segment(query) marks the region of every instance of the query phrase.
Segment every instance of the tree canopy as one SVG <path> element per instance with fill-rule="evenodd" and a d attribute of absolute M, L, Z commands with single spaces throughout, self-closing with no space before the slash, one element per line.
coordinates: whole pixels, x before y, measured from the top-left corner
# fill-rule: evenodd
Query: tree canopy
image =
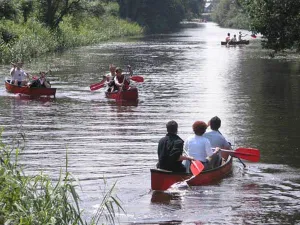
<path fill-rule="evenodd" d="M 274 50 L 275 52 L 287 49 L 295 49 L 300 50 L 300 0 L 288 0 L 284 1 L 280 0 L 215 0 L 214 3 L 215 7 L 214 8 L 213 17 L 214 21 L 224 27 L 241 28 L 247 29 L 257 34 L 258 33 L 263 36 L 262 43 L 262 47 Z"/>
<path fill-rule="evenodd" d="M 153 0 L 117 0 L 120 6 L 120 16 L 123 18 L 129 19 L 137 22 L 142 26 L 146 28 L 146 31 L 151 33 L 166 32 L 178 27 L 180 22 L 184 19 L 195 17 L 199 17 L 204 8 L 205 0 L 165 0 L 161 1 Z"/>
<path fill-rule="evenodd" d="M 300 48 L 300 0 L 290 0 L 286 1 L 278 0 L 250 0 L 252 1 L 244 0 L 239 0 L 248 13 L 250 20 L 250 28 L 253 32 L 262 34 L 264 38 L 262 42 L 264 47 L 278 51 L 286 49 L 296 48 L 299 52 Z"/>

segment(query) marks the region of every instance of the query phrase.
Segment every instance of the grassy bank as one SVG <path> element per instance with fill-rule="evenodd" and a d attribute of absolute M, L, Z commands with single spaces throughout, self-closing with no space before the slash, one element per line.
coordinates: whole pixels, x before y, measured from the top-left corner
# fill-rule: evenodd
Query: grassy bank
<path fill-rule="evenodd" d="M 140 35 L 143 33 L 143 29 L 136 23 L 129 22 L 109 13 L 105 13 L 99 17 L 87 15 L 74 16 L 70 15 L 65 17 L 57 29 L 52 30 L 45 26 L 34 17 L 30 17 L 26 22 L 26 23 L 18 21 L 2 19 L 0 21 L 0 31 L 2 34 L 2 38 L 0 38 L 0 63 L 8 63 L 11 61 L 28 61 L 33 58 L 52 52 L 59 51 L 79 46 L 89 45 L 113 39 L 119 37 Z"/>
<path fill-rule="evenodd" d="M 109 224 L 114 224 L 115 218 L 115 209 L 123 210 L 116 197 L 113 195 L 114 185 L 104 194 L 103 199 L 94 217 L 88 222 L 83 220 L 83 211 L 80 207 L 80 200 L 76 190 L 78 183 L 75 183 L 71 173 L 67 169 L 67 164 L 68 160 L 66 158 L 66 165 L 65 172 L 61 172 L 57 182 L 53 182 L 46 174 L 42 173 L 32 176 L 26 176 L 24 172 L 18 163 L 19 155 L 24 149 L 18 144 L 12 147 L 4 144 L 0 138 L 0 224 L 20 224 L 24 225 L 41 224 L 65 225 L 76 224 L 89 224 L 94 225 L 106 219 Z M 18 143 L 24 143 L 23 134 L 16 139 Z"/>

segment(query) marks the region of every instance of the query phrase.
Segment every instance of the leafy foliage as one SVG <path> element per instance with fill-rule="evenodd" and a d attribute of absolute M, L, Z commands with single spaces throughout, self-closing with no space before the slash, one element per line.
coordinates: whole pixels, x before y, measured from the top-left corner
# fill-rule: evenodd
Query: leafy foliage
<path fill-rule="evenodd" d="M 33 0 L 0 0 L 0 7 L 4 5 L 7 8 L 0 8 L 0 15 L 5 15 L 8 19 L 0 18 L 0 62 L 20 61 L 29 60 L 35 57 L 59 50 L 96 43 L 118 37 L 126 36 L 139 35 L 143 33 L 143 29 L 136 23 L 128 22 L 117 17 L 119 7 L 117 3 L 108 1 L 104 2 L 98 0 L 90 1 L 82 0 L 78 1 L 47 1 L 50 3 L 41 6 L 46 0 L 41 1 Z M 51 17 L 46 17 L 49 12 L 53 13 Z M 64 2 L 69 3 L 64 6 Z M 64 7 L 69 8 L 64 11 Z"/>
<path fill-rule="evenodd" d="M 17 10 L 14 6 L 14 5 L 13 1 L 9 0 L 0 0 L 0 19 L 15 19 L 15 18 L 17 14 Z"/>
<path fill-rule="evenodd" d="M 202 10 L 204 5 L 204 0 L 165 0 L 161 1 L 147 0 L 118 0 L 120 7 L 120 14 L 121 18 L 126 18 L 135 21 L 146 29 L 146 32 L 152 33 L 156 33 L 167 32 L 172 30 L 178 27 L 180 22 L 185 18 L 193 16 L 198 16 Z"/>
<path fill-rule="evenodd" d="M 244 29 L 249 29 L 249 19 L 246 14 L 244 9 L 241 6 L 238 1 L 234 0 L 221 0 L 217 5 L 216 3 L 212 13 L 212 17 L 213 21 L 217 23 L 221 26 L 224 27 L 228 27 Z"/>
<path fill-rule="evenodd" d="M 223 27 L 229 27 L 249 29 L 254 33 L 259 33 L 264 37 L 262 40 L 262 47 L 274 50 L 275 52 L 287 49 L 295 49 L 300 51 L 300 0 L 291 0 L 287 1 L 277 0 L 221 0 L 216 4 L 212 19 Z"/>
<path fill-rule="evenodd" d="M 56 29 L 59 25 L 59 24 L 63 19 L 63 17 L 67 15 L 77 11 L 77 10 L 80 11 L 81 3 L 80 5 L 81 1 L 79 0 L 50 0 L 52 1 L 46 0 L 43 0 L 39 1 L 39 19 L 52 29 Z"/>
<path fill-rule="evenodd" d="M 293 48 L 300 50 L 300 1 L 298 0 L 280 1 L 282 0 L 254 0 L 250 1 L 246 0 L 239 0 L 244 6 L 247 10 L 250 17 L 251 23 L 251 30 L 256 33 L 261 33 L 264 37 L 263 46 L 277 51 Z"/>

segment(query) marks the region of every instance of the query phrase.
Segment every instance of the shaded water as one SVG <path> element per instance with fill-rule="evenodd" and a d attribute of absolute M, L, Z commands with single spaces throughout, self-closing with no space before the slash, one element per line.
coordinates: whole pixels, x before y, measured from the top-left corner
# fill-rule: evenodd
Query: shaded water
<path fill-rule="evenodd" d="M 69 169 L 79 180 L 82 188 L 80 194 L 87 218 L 93 213 L 103 196 L 103 176 L 111 184 L 117 180 L 117 193 L 127 214 L 119 214 L 119 223 L 124 224 L 139 223 L 150 224 L 207 224 L 300 224 L 300 170 L 299 161 L 300 95 L 299 89 L 300 75 L 300 58 L 293 56 L 269 58 L 268 52 L 260 48 L 259 39 L 250 39 L 250 45 L 226 48 L 219 43 L 224 39 L 228 31 L 210 23 L 183 29 L 176 33 L 101 44 L 77 49 L 27 63 L 24 68 L 31 73 L 49 69 L 53 71 L 49 78 L 57 89 L 56 99 L 31 99 L 6 93 L 4 86 L 0 89 L 0 122 L 4 129 L 3 138 L 8 144 L 19 130 L 26 133 L 26 147 L 21 156 L 21 162 L 28 174 L 35 174 L 42 170 L 54 178 L 58 178 L 60 170 L 64 168 L 67 149 Z M 237 147 L 253 147 L 261 150 L 261 159 L 259 163 L 248 163 L 245 170 L 239 162 L 235 161 L 232 175 L 216 185 L 188 188 L 175 188 L 163 193 L 150 191 L 150 168 L 154 167 L 157 161 L 156 150 L 158 140 L 166 134 L 165 123 L 173 118 L 179 125 L 179 135 L 185 140 L 192 132 L 191 124 L 196 120 L 207 121 L 217 114 L 222 120 L 221 132 Z M 107 72 L 109 63 L 124 67 L 129 64 L 134 68 L 134 74 L 145 77 L 145 83 L 135 83 L 139 90 L 139 102 L 135 104 L 121 105 L 104 97 L 104 88 L 91 93 L 88 85 L 98 82 L 101 76 Z M 2 80 L 8 75 L 9 65 L 1 65 L 0 76 Z M 233 34 L 239 30 L 228 30 Z"/>

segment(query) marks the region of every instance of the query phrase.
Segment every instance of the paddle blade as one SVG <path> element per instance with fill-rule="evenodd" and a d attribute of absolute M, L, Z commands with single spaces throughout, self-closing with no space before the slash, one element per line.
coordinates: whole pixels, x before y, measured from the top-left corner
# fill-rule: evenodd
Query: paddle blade
<path fill-rule="evenodd" d="M 105 79 L 104 78 L 101 82 L 95 83 L 90 85 L 90 89 L 93 90 L 95 89 L 96 90 L 104 86 L 100 86 L 105 83 Z"/>
<path fill-rule="evenodd" d="M 101 85 L 100 83 L 96 85 L 91 85 L 90 88 L 91 91 L 94 91 L 99 89 L 105 86 L 106 85 L 102 83 Z"/>
<path fill-rule="evenodd" d="M 130 79 L 136 82 L 144 82 L 144 78 L 141 76 L 133 76 L 131 77 L 130 78 Z"/>
<path fill-rule="evenodd" d="M 257 36 L 255 34 L 251 34 L 252 39 L 253 38 L 256 38 Z"/>
<path fill-rule="evenodd" d="M 192 160 L 194 161 L 191 161 L 190 169 L 193 175 L 196 176 L 202 172 L 204 168 L 204 166 L 201 162 L 197 160 Z"/>
<path fill-rule="evenodd" d="M 250 161 L 254 162 L 258 162 L 260 159 L 260 151 L 258 149 L 252 148 L 239 148 L 234 151 L 234 155 L 235 155 L 240 158 Z"/>

